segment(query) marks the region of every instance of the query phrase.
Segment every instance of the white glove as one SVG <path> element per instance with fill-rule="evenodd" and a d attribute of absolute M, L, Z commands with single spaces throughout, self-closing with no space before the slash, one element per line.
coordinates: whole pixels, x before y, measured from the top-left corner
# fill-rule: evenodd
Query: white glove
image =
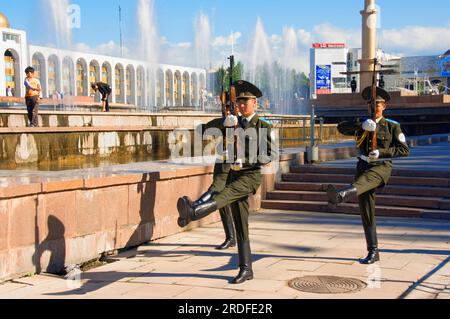
<path fill-rule="evenodd" d="M 238 171 L 242 170 L 243 166 L 243 160 L 241 159 L 237 159 L 235 163 L 232 166 L 232 170 L 234 171 Z"/>
<path fill-rule="evenodd" d="M 376 151 L 372 151 L 369 155 L 369 159 L 372 161 L 378 160 L 380 156 L 380 151 L 378 150 L 374 150 Z"/>
<path fill-rule="evenodd" d="M 370 119 L 367 119 L 362 125 L 363 130 L 370 132 L 375 132 L 377 127 L 377 123 L 374 121 Z"/>
<path fill-rule="evenodd" d="M 227 128 L 229 128 L 233 127 L 233 128 L 238 125 L 238 119 L 237 117 L 233 115 L 228 115 L 230 116 L 227 116 L 224 122 L 224 126 Z"/>

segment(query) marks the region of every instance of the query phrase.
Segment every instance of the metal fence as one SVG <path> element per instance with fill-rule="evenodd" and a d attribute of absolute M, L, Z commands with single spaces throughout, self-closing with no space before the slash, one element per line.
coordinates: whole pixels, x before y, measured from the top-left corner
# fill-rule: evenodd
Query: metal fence
<path fill-rule="evenodd" d="M 281 151 L 285 149 L 288 141 L 291 144 L 296 142 L 303 145 L 307 142 L 309 142 L 308 146 L 314 147 L 323 141 L 324 123 L 324 119 L 315 116 L 313 107 L 311 116 L 284 116 L 276 117 L 268 116 L 267 119 L 271 121 L 275 128 L 279 130 L 279 142 Z M 296 137 L 286 137 L 289 135 L 293 135 Z M 287 134 L 288 129 L 290 132 Z M 316 128 L 318 125 L 318 131 Z"/>

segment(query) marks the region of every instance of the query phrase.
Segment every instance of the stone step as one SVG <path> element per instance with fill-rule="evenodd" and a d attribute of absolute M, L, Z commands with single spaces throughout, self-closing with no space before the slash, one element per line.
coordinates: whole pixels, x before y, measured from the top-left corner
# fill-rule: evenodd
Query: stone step
<path fill-rule="evenodd" d="M 356 169 L 355 167 L 342 167 L 322 165 L 304 165 L 300 166 L 295 166 L 290 169 L 291 173 L 295 173 L 324 174 L 330 174 L 334 175 L 339 174 L 346 175 L 350 175 L 354 176 Z M 394 169 L 391 176 L 410 177 L 412 176 L 417 177 L 445 178 L 450 178 L 450 171 L 426 170 L 403 170 Z"/>
<path fill-rule="evenodd" d="M 377 205 L 385 206 L 400 207 L 424 208 L 433 209 L 449 209 L 448 205 L 449 203 L 438 197 L 427 197 L 405 196 L 381 194 L 377 196 L 376 201 Z M 303 201 L 309 202 L 307 201 L 327 202 L 327 196 L 325 192 L 317 191 L 285 191 L 277 190 L 267 193 L 267 199 L 270 200 Z M 358 199 L 355 197 L 349 203 L 358 203 Z"/>
<path fill-rule="evenodd" d="M 351 175 L 333 174 L 296 173 L 289 173 L 287 174 L 283 174 L 282 179 L 283 182 L 308 182 L 328 184 L 331 183 L 344 183 L 349 184 L 353 182 L 355 178 Z M 388 183 L 391 185 L 404 185 L 417 186 L 438 187 L 445 188 L 450 187 L 450 179 L 446 178 L 410 177 L 405 177 L 393 176 Z"/>
<path fill-rule="evenodd" d="M 378 194 L 399 195 L 405 195 L 423 197 L 435 197 L 450 198 L 450 188 L 429 187 L 423 186 L 394 185 L 393 185 L 387 185 L 387 186 L 377 191 Z M 321 191 L 325 190 L 328 184 L 332 184 L 338 189 L 342 189 L 350 185 L 346 183 L 328 183 L 322 184 L 323 183 L 300 182 L 280 182 L 275 184 L 275 190 L 294 191 Z"/>
<path fill-rule="evenodd" d="M 329 205 L 329 203 L 312 201 L 297 201 L 275 200 L 262 200 L 262 209 L 298 211 L 347 214 L 358 215 L 360 214 L 358 204 L 347 203 L 336 206 Z M 437 210 L 417 208 L 403 207 L 379 206 L 377 204 L 376 211 L 376 216 L 395 217 L 426 218 L 450 220 L 450 210 Z"/>

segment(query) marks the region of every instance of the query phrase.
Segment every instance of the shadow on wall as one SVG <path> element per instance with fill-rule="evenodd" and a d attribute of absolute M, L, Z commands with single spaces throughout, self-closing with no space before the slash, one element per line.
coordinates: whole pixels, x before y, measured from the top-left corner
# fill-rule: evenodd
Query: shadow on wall
<path fill-rule="evenodd" d="M 39 239 L 39 231 L 38 224 L 36 221 L 35 232 L 35 252 L 32 258 L 36 273 L 46 272 L 49 273 L 59 274 L 63 272 L 65 268 L 66 251 L 65 236 L 65 228 L 62 222 L 57 217 L 50 215 L 47 220 L 48 234 L 46 238 L 40 244 Z M 42 269 L 43 263 L 48 265 L 46 269 Z M 42 260 L 43 255 L 45 259 Z M 47 254 L 48 251 L 50 255 Z"/>
<path fill-rule="evenodd" d="M 154 235 L 155 219 L 156 183 L 157 179 L 146 173 L 138 184 L 129 186 L 129 201 L 135 201 L 137 204 L 128 202 L 127 221 L 127 225 L 123 225 L 116 233 L 116 236 L 114 249 L 129 248 L 135 248 L 150 241 Z M 36 211 L 35 220 L 35 251 L 32 257 L 32 263 L 37 274 L 44 272 L 60 275 L 65 274 L 66 262 L 71 263 L 67 258 L 66 245 L 66 229 L 63 222 L 53 215 L 48 216 L 47 223 L 47 230 L 39 229 L 38 215 Z M 42 232 L 49 231 L 45 239 L 41 240 Z M 112 192 L 109 196 L 115 196 Z"/>
<path fill-rule="evenodd" d="M 156 198 L 156 179 L 149 174 L 144 174 L 141 182 L 133 186 L 140 196 L 139 217 L 139 223 L 136 229 L 126 243 L 125 247 L 134 247 L 137 251 L 136 247 L 151 240 L 153 236 L 155 224 L 155 213 L 154 215 Z M 129 220 L 129 224 L 134 224 L 133 220 Z M 132 214 L 129 214 L 129 218 L 132 218 Z M 129 207 L 133 207 L 133 205 L 129 205 Z"/>

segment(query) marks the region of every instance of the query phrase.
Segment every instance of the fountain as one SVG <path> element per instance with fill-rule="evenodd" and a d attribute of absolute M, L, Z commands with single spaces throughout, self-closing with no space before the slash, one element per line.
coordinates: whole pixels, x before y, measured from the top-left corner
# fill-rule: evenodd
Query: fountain
<path fill-rule="evenodd" d="M 156 75 L 156 67 L 159 57 L 159 39 L 156 24 L 156 20 L 154 10 L 154 0 L 139 0 L 138 4 L 137 13 L 140 41 L 140 48 L 142 59 L 148 63 L 148 84 L 146 87 L 151 89 L 147 93 L 147 108 L 143 111 L 151 111 L 156 104 L 156 93 L 154 90 L 156 82 L 155 83 Z M 162 90 L 165 88 L 159 88 Z"/>
<path fill-rule="evenodd" d="M 44 7 L 50 8 L 49 13 L 53 28 L 51 34 L 54 34 L 55 46 L 57 50 L 67 50 L 71 48 L 72 44 L 72 29 L 68 21 L 69 0 L 62 0 L 58 1 L 48 0 L 42 0 Z M 72 71 L 66 65 L 62 65 L 62 74 L 60 91 L 65 92 L 65 98 L 62 104 L 62 110 L 73 111 L 75 110 L 75 102 L 74 98 L 75 92 L 73 92 L 74 88 L 74 83 L 71 82 L 71 77 L 73 77 Z M 56 109 L 56 105 L 54 105 L 54 109 Z"/>
<path fill-rule="evenodd" d="M 294 105 L 295 101 L 294 97 L 295 87 L 295 79 L 292 74 L 291 69 L 295 67 L 297 63 L 298 55 L 298 46 L 297 35 L 293 27 L 285 27 L 283 31 L 283 54 L 281 58 L 282 73 L 281 75 L 279 91 L 280 93 L 279 103 L 280 103 L 279 109 L 282 114 L 295 114 Z"/>
<path fill-rule="evenodd" d="M 279 59 L 274 59 L 274 53 L 270 46 L 269 37 L 266 33 L 261 19 L 258 17 L 256 25 L 255 32 L 250 44 L 250 60 L 246 61 L 247 68 L 245 74 L 246 79 L 260 87 L 265 96 L 264 104 L 269 102 L 272 112 L 279 114 L 290 115 L 301 113 L 295 97 L 295 70 L 298 63 L 298 43 L 296 33 L 294 29 L 285 27 L 283 31 L 282 52 Z"/>
<path fill-rule="evenodd" d="M 42 4 L 44 8 L 49 8 L 50 18 L 53 24 L 53 29 L 55 37 L 55 44 L 57 48 L 62 49 L 70 49 L 72 42 L 72 30 L 68 22 L 68 16 L 69 0 L 60 0 L 56 1 L 52 0 L 42 0 L 43 4 Z"/>
<path fill-rule="evenodd" d="M 194 24 L 195 38 L 196 66 L 198 67 L 207 69 L 209 67 L 210 55 L 211 31 L 210 23 L 208 16 L 201 13 L 196 19 Z"/>
<path fill-rule="evenodd" d="M 261 79 L 258 76 L 258 68 L 263 66 L 269 68 L 271 63 L 273 62 L 272 55 L 267 34 L 265 32 L 263 24 L 261 18 L 258 17 L 253 38 L 251 42 L 250 53 L 250 60 L 245 62 L 248 67 L 248 69 L 246 73 L 249 81 L 258 85 L 262 87 Z"/>

